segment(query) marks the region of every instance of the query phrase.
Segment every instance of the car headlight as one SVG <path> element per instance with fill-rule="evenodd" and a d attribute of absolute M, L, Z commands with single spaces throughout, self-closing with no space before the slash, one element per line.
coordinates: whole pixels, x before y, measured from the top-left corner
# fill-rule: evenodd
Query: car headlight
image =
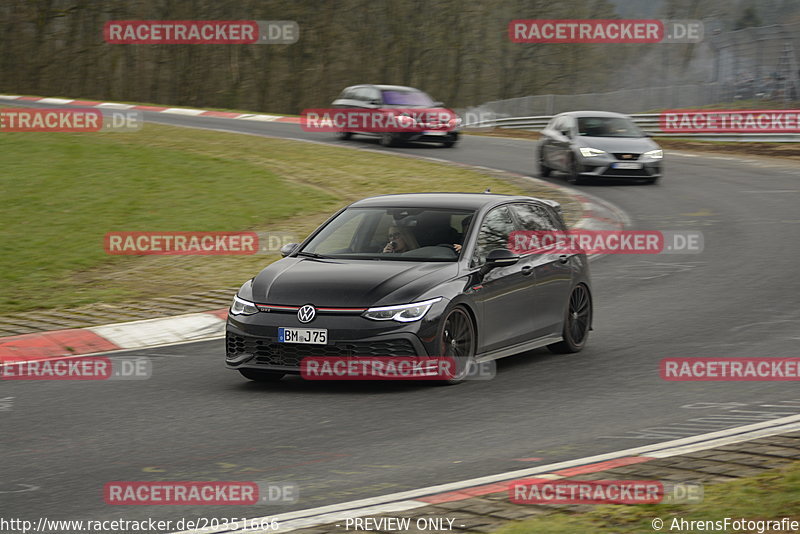
<path fill-rule="evenodd" d="M 362 314 L 366 318 L 379 321 L 393 320 L 401 322 L 411 322 L 419 320 L 426 314 L 432 305 L 441 300 L 441 297 L 433 299 L 409 304 L 392 306 L 370 308 Z"/>
<path fill-rule="evenodd" d="M 251 315 L 259 312 L 259 310 L 255 304 L 235 296 L 232 304 L 230 310 L 231 315 Z"/>
<path fill-rule="evenodd" d="M 643 156 L 648 157 L 652 159 L 662 159 L 663 157 L 663 150 L 661 149 L 655 149 L 657 150 L 652 150 L 644 153 Z"/>
<path fill-rule="evenodd" d="M 584 147 L 580 147 L 580 151 L 583 157 L 593 157 L 603 155 L 607 153 L 602 150 L 594 148 Z"/>

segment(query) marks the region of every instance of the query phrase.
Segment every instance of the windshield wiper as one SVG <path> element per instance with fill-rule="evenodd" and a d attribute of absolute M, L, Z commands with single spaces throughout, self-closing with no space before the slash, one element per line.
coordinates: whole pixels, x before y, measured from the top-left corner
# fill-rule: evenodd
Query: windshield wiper
<path fill-rule="evenodd" d="M 328 258 L 330 257 L 319 254 L 312 252 L 302 251 L 297 253 L 297 256 L 309 257 L 317 259 L 330 259 Z"/>

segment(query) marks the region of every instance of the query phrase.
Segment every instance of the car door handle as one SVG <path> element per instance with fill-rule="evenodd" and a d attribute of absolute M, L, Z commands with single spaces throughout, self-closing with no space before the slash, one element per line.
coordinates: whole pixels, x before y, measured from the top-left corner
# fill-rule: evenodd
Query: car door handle
<path fill-rule="evenodd" d="M 533 272 L 533 267 L 529 265 L 528 265 L 521 267 L 521 273 L 526 276 L 532 274 Z"/>
<path fill-rule="evenodd" d="M 559 258 L 558 257 L 560 263 L 564 264 L 568 262 L 569 260 L 569 256 L 567 255 L 560 255 Z"/>

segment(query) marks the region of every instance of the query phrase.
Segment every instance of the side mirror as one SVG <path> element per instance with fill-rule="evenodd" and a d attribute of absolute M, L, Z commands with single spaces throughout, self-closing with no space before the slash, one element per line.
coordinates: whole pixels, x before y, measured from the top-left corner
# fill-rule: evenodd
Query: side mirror
<path fill-rule="evenodd" d="M 374 106 L 380 106 L 382 105 L 382 101 L 378 99 L 373 99 L 369 101 L 369 105 L 370 104 Z"/>
<path fill-rule="evenodd" d="M 509 250 L 504 248 L 498 248 L 498 249 L 491 250 L 487 256 L 485 264 L 481 267 L 480 272 L 483 275 L 496 268 L 500 267 L 504 267 L 516 264 L 519 260 L 519 255 L 515 254 Z"/>
<path fill-rule="evenodd" d="M 562 130 L 560 133 L 564 136 L 568 138 L 571 138 L 571 134 L 570 130 Z"/>
<path fill-rule="evenodd" d="M 285 257 L 293 253 L 299 245 L 298 243 L 289 243 L 285 245 L 283 245 L 280 249 L 280 253 L 282 257 Z"/>

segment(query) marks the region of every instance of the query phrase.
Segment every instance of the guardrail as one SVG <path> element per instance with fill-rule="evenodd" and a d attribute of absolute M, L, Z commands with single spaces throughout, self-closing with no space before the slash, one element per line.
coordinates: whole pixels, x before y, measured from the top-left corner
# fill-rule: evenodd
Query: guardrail
<path fill-rule="evenodd" d="M 661 137 L 688 138 L 697 140 L 720 141 L 753 142 L 800 142 L 800 134 L 784 133 L 667 133 L 661 132 L 659 119 L 660 115 L 656 114 L 636 114 L 630 115 L 634 122 L 646 132 L 654 136 Z M 514 128 L 534 130 L 543 130 L 554 116 L 531 116 L 524 117 L 499 118 L 469 126 L 483 127 Z"/>

